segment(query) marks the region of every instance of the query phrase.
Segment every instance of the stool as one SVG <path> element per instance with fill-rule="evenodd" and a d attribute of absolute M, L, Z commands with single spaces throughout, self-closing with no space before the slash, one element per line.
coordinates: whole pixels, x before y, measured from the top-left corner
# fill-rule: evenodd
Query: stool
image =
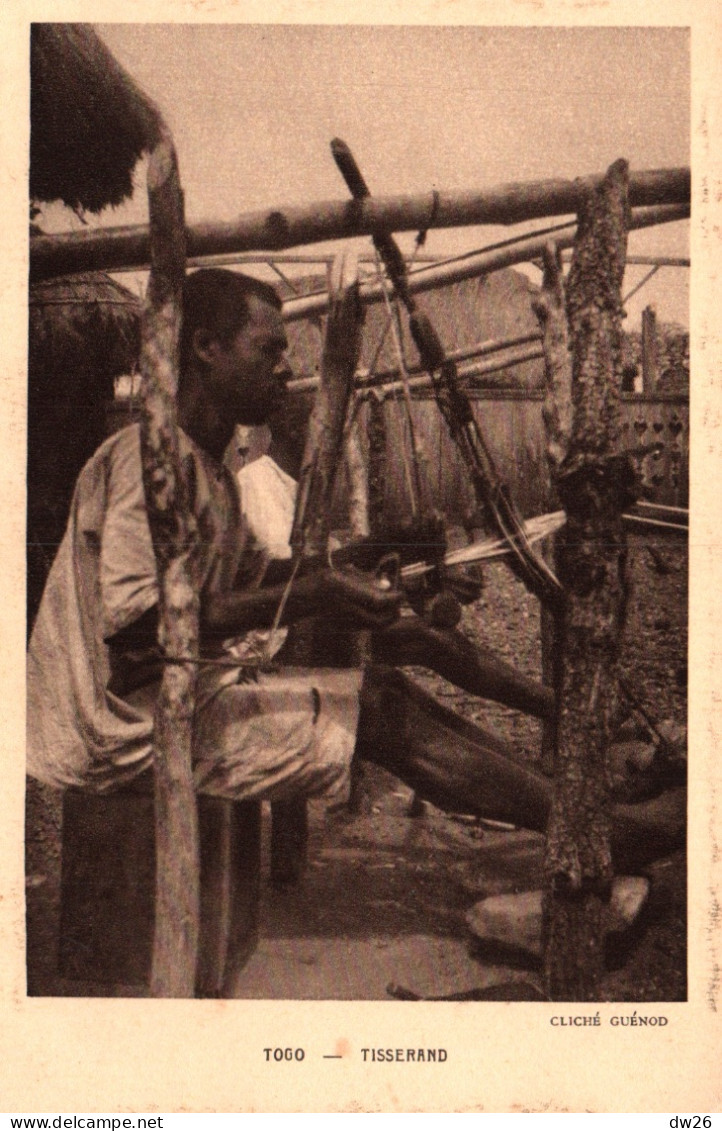
<path fill-rule="evenodd" d="M 271 843 L 270 847 L 271 867 L 271 881 L 275 888 L 299 884 L 307 863 L 309 833 L 307 804 L 305 798 L 295 798 L 289 800 L 271 802 Z"/>
<path fill-rule="evenodd" d="M 107 983 L 150 985 L 155 899 L 155 824 L 152 778 L 120 791 L 99 796 L 74 788 L 66 790 L 63 802 L 59 968 L 62 977 Z M 196 996 L 221 997 L 231 975 L 243 966 L 257 946 L 260 887 L 261 802 L 238 802 L 198 795 L 200 863 L 200 933 Z"/>

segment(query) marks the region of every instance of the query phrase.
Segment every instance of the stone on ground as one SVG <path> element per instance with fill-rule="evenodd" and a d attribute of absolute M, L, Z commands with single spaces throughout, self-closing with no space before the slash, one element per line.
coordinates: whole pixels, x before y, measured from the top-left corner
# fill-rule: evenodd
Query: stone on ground
<path fill-rule="evenodd" d="M 495 944 L 527 952 L 535 957 L 542 957 L 542 892 L 537 890 L 487 897 L 468 910 L 465 917 L 468 926 L 475 937 L 486 944 Z M 609 907 L 608 933 L 623 932 L 634 923 L 646 901 L 649 891 L 649 881 L 641 877 L 615 877 Z"/>

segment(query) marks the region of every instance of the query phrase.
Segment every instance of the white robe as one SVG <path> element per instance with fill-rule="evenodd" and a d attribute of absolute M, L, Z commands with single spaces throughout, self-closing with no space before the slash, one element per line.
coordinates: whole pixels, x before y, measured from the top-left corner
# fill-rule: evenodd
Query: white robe
<path fill-rule="evenodd" d="M 294 519 L 297 488 L 297 481 L 282 470 L 270 456 L 262 455 L 239 470 L 237 477 L 240 489 L 242 513 L 256 541 L 267 553 L 270 559 L 287 560 L 291 558 L 290 538 Z"/>
<path fill-rule="evenodd" d="M 290 540 L 294 517 L 298 482 L 281 469 L 269 455 L 262 455 L 244 466 L 237 474 L 243 518 L 256 544 L 269 560 L 289 560 L 292 555 Z M 271 658 L 280 650 L 287 637 L 287 629 L 281 628 L 273 632 L 260 630 L 249 633 L 240 641 L 231 646 L 234 655 L 244 660 L 254 655 Z"/>

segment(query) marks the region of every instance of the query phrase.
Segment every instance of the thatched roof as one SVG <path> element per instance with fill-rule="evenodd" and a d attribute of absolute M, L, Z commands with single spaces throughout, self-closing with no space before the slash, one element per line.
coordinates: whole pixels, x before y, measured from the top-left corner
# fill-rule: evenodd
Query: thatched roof
<path fill-rule="evenodd" d="M 133 193 L 132 172 L 140 155 L 156 142 L 160 119 L 159 112 L 115 59 L 90 26 L 81 24 L 32 24 L 31 29 L 31 104 L 30 197 L 39 201 L 60 200 L 75 210 L 97 212 L 109 205 L 117 205 Z"/>
<path fill-rule="evenodd" d="M 62 277 L 32 284 L 29 294 L 29 379 L 31 391 L 47 398 L 59 395 L 61 389 L 68 390 L 81 374 L 94 373 L 99 384 L 108 387 L 115 376 L 132 371 L 136 367 L 139 347 L 140 300 L 131 292 L 102 273 L 89 273 L 67 277 Z"/>
<path fill-rule="evenodd" d="M 28 431 L 28 607 L 30 624 L 38 605 L 47 573 L 66 523 L 73 486 L 82 466 L 106 435 L 106 403 L 113 395 L 113 379 L 136 367 L 139 348 L 140 301 L 129 291 L 101 273 L 46 280 L 31 286 L 29 300 Z"/>

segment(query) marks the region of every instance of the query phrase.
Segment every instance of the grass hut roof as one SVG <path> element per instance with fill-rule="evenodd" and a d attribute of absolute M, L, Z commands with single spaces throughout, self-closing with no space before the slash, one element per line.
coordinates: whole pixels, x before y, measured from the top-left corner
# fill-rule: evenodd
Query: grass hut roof
<path fill-rule="evenodd" d="M 98 212 L 107 206 L 119 204 L 133 192 L 132 174 L 138 158 L 156 142 L 161 118 L 157 109 L 132 80 L 90 26 L 81 24 L 33 24 L 31 28 L 31 102 L 30 197 L 45 202 L 59 200 L 77 211 Z"/>
<path fill-rule="evenodd" d="M 130 291 L 103 273 L 88 273 L 38 282 L 31 286 L 29 296 L 29 376 L 31 389 L 48 397 L 58 396 L 61 388 L 67 390 L 74 374 L 89 372 L 97 374 L 98 381 L 107 387 L 114 377 L 133 370 L 137 362 L 139 347 L 140 300 Z"/>
<path fill-rule="evenodd" d="M 52 279 L 31 286 L 29 298 L 28 437 L 27 489 L 28 497 L 28 597 L 29 625 L 38 607 L 49 566 L 64 530 L 75 480 L 83 465 L 106 435 L 107 402 L 113 397 L 113 378 L 136 368 L 139 346 L 140 302 L 132 293 L 102 273 Z"/>
<path fill-rule="evenodd" d="M 474 278 L 442 287 L 419 296 L 419 306 L 431 319 L 447 351 L 471 346 L 485 339 L 503 339 L 538 332 L 538 323 L 531 306 L 539 290 L 525 275 L 512 269 L 504 269 L 483 277 Z M 288 359 L 294 374 L 299 377 L 311 375 L 319 368 L 322 336 L 317 322 L 306 319 L 288 325 L 289 348 Z M 518 386 L 522 388 L 536 387 L 542 379 L 542 362 L 532 361 L 514 365 L 504 371 L 476 382 L 481 386 Z M 387 321 L 385 305 L 378 303 L 367 308 L 363 335 L 360 366 L 371 366 Z M 397 368 L 397 355 L 392 335 L 387 334 L 374 366 L 375 373 Z M 325 281 L 322 276 L 314 275 L 293 282 L 301 294 L 324 288 Z M 407 319 L 402 317 L 402 333 L 405 358 L 413 363 L 417 358 L 417 351 L 411 339 Z M 279 285 L 279 291 L 287 298 L 285 288 Z"/>

